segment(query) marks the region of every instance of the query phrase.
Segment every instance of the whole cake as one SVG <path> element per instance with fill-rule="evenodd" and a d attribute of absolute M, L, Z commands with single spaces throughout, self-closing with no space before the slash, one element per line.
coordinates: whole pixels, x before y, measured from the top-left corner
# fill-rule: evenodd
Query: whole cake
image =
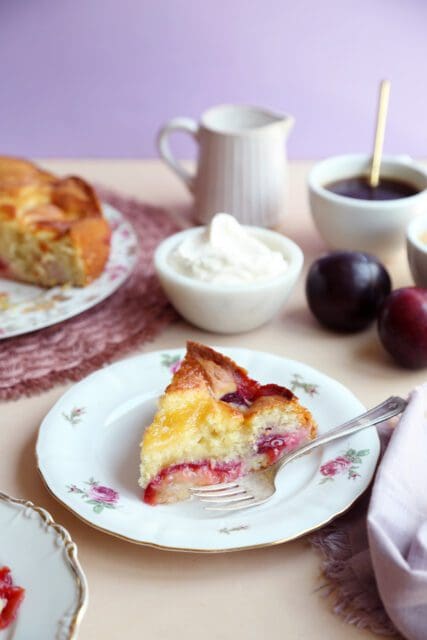
<path fill-rule="evenodd" d="M 0 156 L 0 276 L 48 287 L 65 284 L 84 286 L 101 274 L 109 255 L 111 233 L 108 223 L 103 217 L 100 204 L 92 187 L 82 179 L 74 176 L 59 178 L 25 160 Z"/>
<path fill-rule="evenodd" d="M 188 341 L 186 356 L 160 400 L 158 410 L 151 425 L 146 428 L 141 444 L 140 486 L 144 489 L 143 500 L 149 504 L 170 503 L 189 498 L 191 487 L 231 481 L 245 474 L 271 465 L 283 455 L 315 437 L 316 425 L 309 411 L 303 407 L 290 389 L 274 384 L 262 385 L 249 377 L 246 371 L 229 358 L 206 346 Z"/>

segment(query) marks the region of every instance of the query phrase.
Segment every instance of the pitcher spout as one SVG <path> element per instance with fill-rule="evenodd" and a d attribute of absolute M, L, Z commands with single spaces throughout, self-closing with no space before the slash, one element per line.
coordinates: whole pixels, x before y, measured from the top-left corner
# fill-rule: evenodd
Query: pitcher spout
<path fill-rule="evenodd" d="M 265 125 L 275 125 L 282 130 L 283 134 L 287 137 L 292 129 L 295 123 L 295 119 L 292 115 L 285 113 L 281 113 L 264 110 L 263 114 L 265 118 Z"/>
<path fill-rule="evenodd" d="M 287 137 L 293 128 L 295 123 L 295 118 L 292 116 L 288 114 L 283 114 L 280 118 L 280 120 L 278 116 L 278 122 L 279 122 L 286 137 Z"/>

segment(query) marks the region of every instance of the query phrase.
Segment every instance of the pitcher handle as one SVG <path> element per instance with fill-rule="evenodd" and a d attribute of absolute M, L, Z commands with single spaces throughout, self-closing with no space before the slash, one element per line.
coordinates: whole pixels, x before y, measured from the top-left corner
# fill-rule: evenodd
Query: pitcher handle
<path fill-rule="evenodd" d="M 161 157 L 166 163 L 186 185 L 190 191 L 194 191 L 195 175 L 190 172 L 178 161 L 177 161 L 172 153 L 169 142 L 169 135 L 175 131 L 183 131 L 189 133 L 198 143 L 198 124 L 190 118 L 182 117 L 172 118 L 166 125 L 164 125 L 158 133 L 157 142 L 158 150 Z"/>

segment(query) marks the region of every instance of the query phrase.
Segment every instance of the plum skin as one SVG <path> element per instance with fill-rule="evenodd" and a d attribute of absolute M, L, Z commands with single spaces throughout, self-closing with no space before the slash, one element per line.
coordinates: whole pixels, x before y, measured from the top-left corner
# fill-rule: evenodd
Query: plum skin
<path fill-rule="evenodd" d="M 427 290 L 419 287 L 405 287 L 393 291 L 385 300 L 380 309 L 378 317 L 378 331 L 381 342 L 388 353 L 402 366 L 409 369 L 420 369 L 427 366 Z"/>
<path fill-rule="evenodd" d="M 373 256 L 362 252 L 340 251 L 334 251 L 321 257 L 312 264 L 307 275 L 306 286 L 306 296 L 310 310 L 320 323 L 330 329 L 345 333 L 356 332 L 365 329 L 373 323 L 377 315 L 378 309 L 391 290 L 391 279 L 385 267 Z"/>

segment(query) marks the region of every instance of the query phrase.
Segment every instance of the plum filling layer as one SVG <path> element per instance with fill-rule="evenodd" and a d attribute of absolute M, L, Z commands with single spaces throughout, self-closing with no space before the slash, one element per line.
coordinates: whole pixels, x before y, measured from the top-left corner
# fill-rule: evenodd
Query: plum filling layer
<path fill-rule="evenodd" d="M 161 470 L 157 475 L 147 486 L 144 492 L 143 501 L 148 504 L 153 505 L 166 502 L 173 502 L 189 497 L 189 488 L 196 486 L 209 485 L 233 481 L 248 472 L 251 468 L 250 459 L 246 465 L 242 460 L 227 462 L 218 462 L 206 460 L 198 462 L 184 463 L 172 465 Z M 254 456 L 265 455 L 265 460 L 260 466 L 267 466 L 273 464 L 286 452 L 294 450 L 307 440 L 308 435 L 305 429 L 290 431 L 286 433 L 278 433 L 270 432 L 264 433 L 254 446 Z"/>
<path fill-rule="evenodd" d="M 260 438 L 256 444 L 256 452 L 267 456 L 269 464 L 273 464 L 286 452 L 291 452 L 300 446 L 308 439 L 308 435 L 305 429 L 301 429 L 301 430 L 278 434 L 276 433 L 271 433 L 265 434 Z"/>
<path fill-rule="evenodd" d="M 251 402 L 243 397 L 239 392 L 234 392 L 226 394 L 220 398 L 221 401 L 241 407 L 246 407 L 250 406 Z"/>
<path fill-rule="evenodd" d="M 0 258 L 0 271 L 1 277 L 7 278 L 11 278 L 13 275 L 12 270 L 11 270 L 9 265 L 4 259 Z"/>
<path fill-rule="evenodd" d="M 262 385 L 254 381 L 245 381 L 238 382 L 236 391 L 231 393 L 226 394 L 220 398 L 221 401 L 243 407 L 249 407 L 257 398 L 268 396 L 276 396 L 283 397 L 289 400 L 294 399 L 294 394 L 288 389 L 279 385 L 271 384 Z"/>
<path fill-rule="evenodd" d="M 189 489 L 194 486 L 210 485 L 234 480 L 241 476 L 243 472 L 243 465 L 240 461 L 220 463 L 207 460 L 195 463 L 183 463 L 172 465 L 161 470 L 157 475 L 147 486 L 144 492 L 143 499 L 145 503 L 153 505 L 163 502 L 170 502 L 187 497 Z"/>

